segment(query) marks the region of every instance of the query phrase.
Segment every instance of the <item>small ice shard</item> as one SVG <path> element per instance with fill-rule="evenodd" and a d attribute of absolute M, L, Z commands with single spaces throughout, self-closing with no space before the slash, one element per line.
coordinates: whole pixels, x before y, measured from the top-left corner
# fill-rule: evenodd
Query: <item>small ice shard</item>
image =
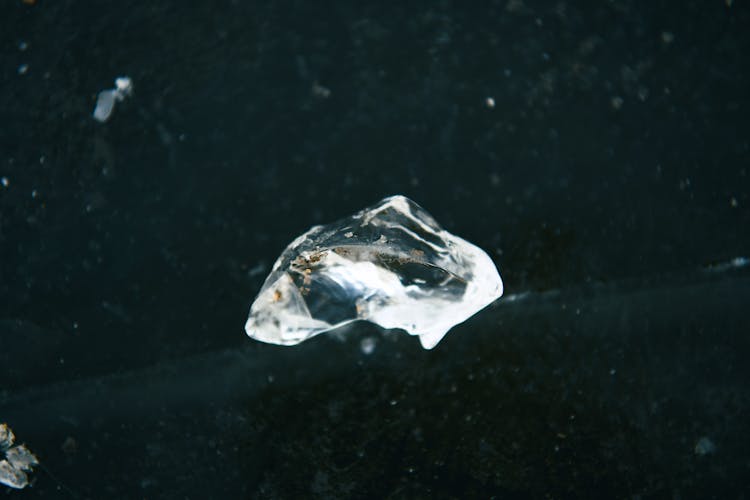
<path fill-rule="evenodd" d="M 432 349 L 453 326 L 464 321 L 502 295 L 503 284 L 495 265 L 487 254 L 472 244 L 446 231 L 421 207 L 404 196 L 392 196 L 351 216 L 325 226 L 315 226 L 294 240 L 277 260 L 251 307 L 245 327 L 247 334 L 257 340 L 280 345 L 294 345 L 319 334 L 357 320 L 366 320 L 388 329 L 399 328 L 419 337 L 423 348 Z"/>
<path fill-rule="evenodd" d="M 24 471 L 30 471 L 34 465 L 38 465 L 38 460 L 34 454 L 23 445 L 18 445 L 6 451 L 6 459 L 16 469 Z"/>
<path fill-rule="evenodd" d="M 122 101 L 132 93 L 132 80 L 127 77 L 119 77 L 115 79 L 115 88 L 104 90 L 99 92 L 95 109 L 92 116 L 99 122 L 106 122 L 110 117 L 114 109 L 116 102 Z"/>
<path fill-rule="evenodd" d="M 115 98 L 115 90 L 107 90 L 101 91 L 98 95 L 97 101 L 93 116 L 97 121 L 104 122 L 108 120 L 114 108 L 116 96 Z"/>
<path fill-rule="evenodd" d="M 0 460 L 0 483 L 13 488 L 22 489 L 28 485 L 28 479 L 27 472 L 31 472 L 32 468 L 39 463 L 37 457 L 23 445 L 13 446 L 15 441 L 15 437 L 11 429 L 4 423 L 0 425 L 0 456 L 4 455 L 4 459 Z"/>
<path fill-rule="evenodd" d="M 0 425 L 0 451 L 4 452 L 6 450 L 13 445 L 15 439 L 14 432 L 4 423 Z"/>
<path fill-rule="evenodd" d="M 25 488 L 28 484 L 28 478 L 26 473 L 13 467 L 7 460 L 0 460 L 0 484 L 3 484 L 12 488 L 21 489 Z"/>

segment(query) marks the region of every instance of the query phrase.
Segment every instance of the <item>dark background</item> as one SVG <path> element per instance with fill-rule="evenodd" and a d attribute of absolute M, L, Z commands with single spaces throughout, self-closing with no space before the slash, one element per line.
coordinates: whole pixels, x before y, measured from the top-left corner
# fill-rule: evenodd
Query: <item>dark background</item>
<path fill-rule="evenodd" d="M 20 498 L 331 498 L 614 497 L 737 498 L 747 494 L 750 469 L 750 344 L 746 316 L 750 279 L 744 259 L 750 255 L 750 9 L 743 1 L 469 2 L 144 2 L 6 1 L 0 21 L 0 176 L 8 180 L 0 189 L 0 416 L 41 459 L 31 487 L 11 495 Z M 445 228 L 486 249 L 502 271 L 507 297 L 455 329 L 432 351 L 422 351 L 416 338 L 363 324 L 286 349 L 248 340 L 242 329 L 250 303 L 283 247 L 310 225 L 332 221 L 393 194 L 405 194 L 429 210 Z M 91 118 L 97 94 L 122 74 L 133 78 L 134 92 L 103 125 Z M 366 356 L 358 342 L 367 336 L 377 340 L 375 352 Z"/>

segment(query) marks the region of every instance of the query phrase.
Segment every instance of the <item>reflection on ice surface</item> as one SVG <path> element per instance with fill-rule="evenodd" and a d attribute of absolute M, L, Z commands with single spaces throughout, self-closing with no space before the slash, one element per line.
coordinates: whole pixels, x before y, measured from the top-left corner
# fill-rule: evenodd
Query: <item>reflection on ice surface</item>
<path fill-rule="evenodd" d="M 495 265 L 487 254 L 472 244 L 442 229 L 426 211 L 405 196 L 392 196 L 347 218 L 325 226 L 315 226 L 292 242 L 278 259 L 251 308 L 246 325 L 247 334 L 258 340 L 275 344 L 294 345 L 316 335 L 357 320 L 366 320 L 386 328 L 399 328 L 419 337 L 423 347 L 429 349 L 435 346 L 453 326 L 464 321 L 502 295 L 503 285 Z"/>

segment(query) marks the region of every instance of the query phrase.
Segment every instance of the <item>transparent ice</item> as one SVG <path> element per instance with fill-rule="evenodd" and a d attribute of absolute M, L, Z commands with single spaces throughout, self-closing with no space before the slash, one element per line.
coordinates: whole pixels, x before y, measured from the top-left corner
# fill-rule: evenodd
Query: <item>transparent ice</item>
<path fill-rule="evenodd" d="M 131 95 L 133 87 L 131 77 L 119 77 L 115 79 L 115 88 L 101 91 L 98 95 L 95 109 L 92 116 L 99 122 L 106 122 L 110 117 L 114 109 L 116 102 L 122 101 L 127 97 Z"/>
<path fill-rule="evenodd" d="M 15 437 L 11 429 L 4 423 L 0 425 L 0 457 L 4 456 L 4 459 L 0 459 L 0 483 L 13 488 L 22 489 L 28 485 L 28 477 L 27 473 L 31 472 L 33 467 L 38 464 L 38 460 L 34 454 L 23 445 L 14 446 Z"/>
<path fill-rule="evenodd" d="M 3 452 L 12 446 L 15 440 L 15 436 L 13 432 L 5 423 L 0 424 L 0 452 Z"/>
<path fill-rule="evenodd" d="M 294 240 L 278 258 L 252 306 L 245 328 L 248 335 L 257 340 L 274 344 L 293 345 L 319 334 L 357 320 L 366 320 L 388 329 L 399 328 L 418 336 L 424 349 L 432 349 L 453 326 L 464 321 L 502 295 L 503 285 L 498 271 L 489 256 L 478 247 L 446 231 L 421 207 L 404 196 L 392 196 L 349 217 L 325 226 L 315 226 Z"/>

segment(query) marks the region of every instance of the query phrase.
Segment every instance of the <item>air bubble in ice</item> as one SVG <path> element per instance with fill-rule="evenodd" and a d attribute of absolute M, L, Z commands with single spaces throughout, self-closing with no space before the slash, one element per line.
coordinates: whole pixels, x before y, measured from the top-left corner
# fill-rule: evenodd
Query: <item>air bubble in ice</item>
<path fill-rule="evenodd" d="M 464 321 L 502 295 L 503 284 L 495 265 L 487 254 L 474 245 L 446 231 L 420 206 L 403 196 L 392 196 L 355 214 L 325 226 L 315 226 L 294 240 L 279 257 L 251 307 L 245 328 L 248 335 L 257 340 L 274 344 L 293 345 L 319 334 L 357 320 L 366 320 L 388 329 L 399 328 L 419 337 L 423 348 L 433 348 L 453 326 Z"/>

